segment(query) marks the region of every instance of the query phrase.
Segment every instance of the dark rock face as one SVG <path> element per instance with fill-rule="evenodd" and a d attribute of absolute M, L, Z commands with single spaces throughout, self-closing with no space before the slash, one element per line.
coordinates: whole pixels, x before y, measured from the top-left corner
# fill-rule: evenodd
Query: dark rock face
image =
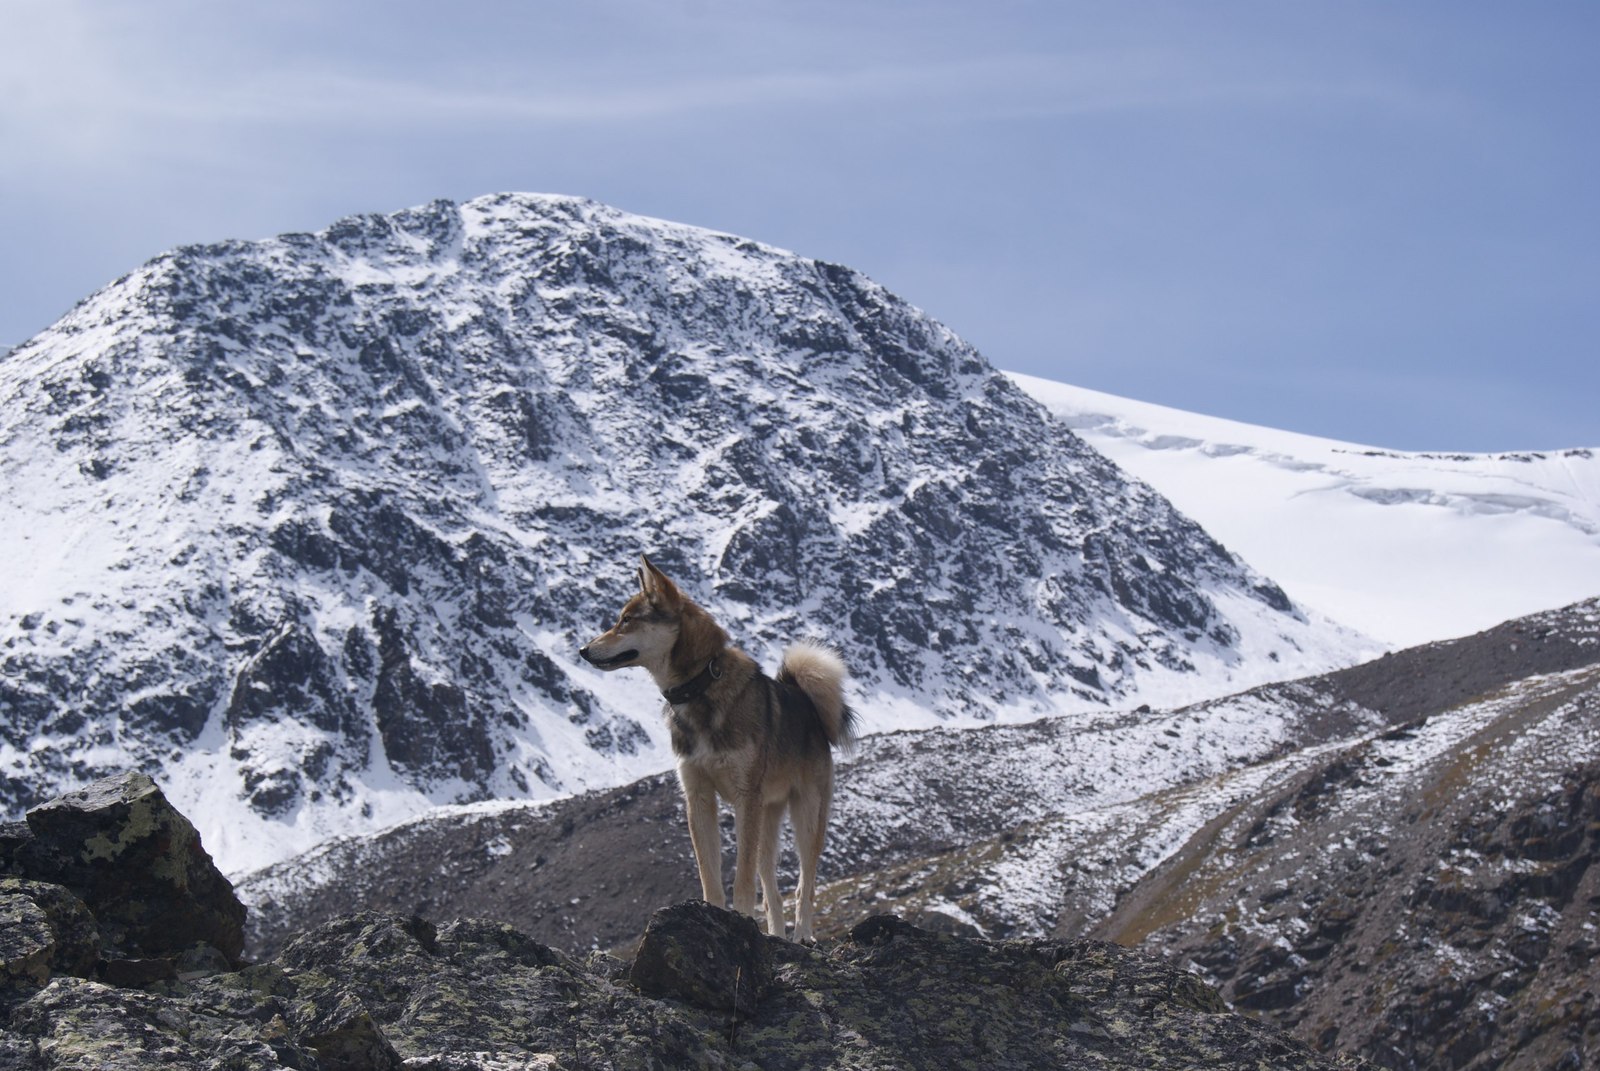
<path fill-rule="evenodd" d="M 101 939 L 94 915 L 75 894 L 59 885 L 8 877 L 0 879 L 0 939 L 4 940 L 0 984 L 44 984 L 54 975 L 90 976 L 101 958 Z"/>
<path fill-rule="evenodd" d="M 148 775 L 132 773 L 101 780 L 31 810 L 26 818 L 33 837 L 13 854 L 13 862 L 25 876 L 70 889 L 94 915 L 101 940 L 116 959 L 171 958 L 196 943 L 206 943 L 234 962 L 242 952 L 245 909 L 201 845 L 193 825 L 169 803 Z"/>
<path fill-rule="evenodd" d="M 274 961 L 235 969 L 193 929 L 172 931 L 167 943 L 191 948 L 160 971 L 141 972 L 142 960 L 97 958 L 98 980 L 66 973 L 87 968 L 95 931 L 87 907 L 64 889 L 9 877 L 0 886 L 0 1066 L 19 1071 L 201 1069 L 382 1071 L 503 1068 L 934 1068 L 979 1066 L 999 1069 L 1062 1066 L 1151 1071 L 1191 1067 L 1308 1070 L 1355 1066 L 1325 1057 L 1253 1020 L 1228 1012 L 1208 985 L 1140 953 L 1093 942 L 987 942 L 930 933 L 888 915 L 867 920 L 844 941 L 807 948 L 759 935 L 752 920 L 699 902 L 681 903 L 652 917 L 641 954 L 630 965 L 598 953 L 579 958 L 550 949 L 503 924 L 467 918 L 439 928 L 421 918 L 365 912 L 342 916 L 295 938 Z M 123 824 L 102 824 L 97 835 L 113 846 L 135 843 L 160 824 L 129 801 L 152 799 L 135 774 L 82 794 Z M 124 850 L 116 856 L 129 885 L 166 881 L 170 859 Z M 231 896 L 199 884 L 196 895 L 221 897 L 210 912 L 192 912 L 186 921 L 203 929 L 209 914 L 228 913 Z M 49 855 L 41 836 L 19 854 Z"/>
<path fill-rule="evenodd" d="M 771 955 L 766 938 L 754 920 L 694 900 L 658 911 L 649 921 L 628 978 L 632 986 L 649 995 L 673 996 L 699 1006 L 747 1015 L 756 1009 L 772 978 Z"/>
<path fill-rule="evenodd" d="M 247 825 L 253 843 L 282 834 L 284 816 L 334 831 L 375 827 L 374 801 L 397 785 L 421 806 L 613 786 L 671 763 L 649 698 L 636 708 L 601 686 L 573 652 L 625 598 L 635 557 L 649 550 L 766 660 L 791 639 L 822 634 L 841 647 L 864 698 L 878 689 L 952 718 L 987 720 L 997 707 L 1051 709 L 1110 703 L 1150 680 L 1205 668 L 1249 682 L 1341 658 L 1277 591 L 1156 496 L 1081 443 L 949 331 L 856 273 L 730 237 L 638 218 L 578 199 L 507 195 L 340 221 L 322 233 L 181 249 L 132 272 L 5 357 L 0 383 L 0 473 L 47 532 L 64 516 L 94 518 L 92 584 L 10 609 L 0 663 L 0 733 L 22 758 L 0 778 L 0 805 L 19 810 L 117 765 L 165 771 L 167 787 L 231 785 L 234 812 L 195 816 L 221 853 L 246 840 L 211 833 Z M 1283 663 L 1242 664 L 1243 635 Z M 223 859 L 230 872 L 271 858 Z"/>

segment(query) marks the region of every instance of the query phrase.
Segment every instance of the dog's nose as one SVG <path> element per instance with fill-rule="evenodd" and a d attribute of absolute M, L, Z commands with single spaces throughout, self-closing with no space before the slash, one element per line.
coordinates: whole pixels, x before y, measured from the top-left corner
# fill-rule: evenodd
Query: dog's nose
<path fill-rule="evenodd" d="M 590 650 L 590 645 L 587 644 L 579 648 L 579 653 L 582 658 L 592 664 L 594 660 Z"/>

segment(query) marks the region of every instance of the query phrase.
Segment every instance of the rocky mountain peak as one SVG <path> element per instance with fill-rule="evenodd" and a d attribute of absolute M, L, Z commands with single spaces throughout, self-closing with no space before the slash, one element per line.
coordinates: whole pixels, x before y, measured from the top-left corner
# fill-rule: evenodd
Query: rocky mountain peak
<path fill-rule="evenodd" d="M 161 771 L 227 868 L 239 870 L 355 828 L 375 828 L 435 803 L 547 795 L 626 781 L 669 763 L 647 682 L 594 675 L 573 652 L 623 600 L 637 553 L 648 551 L 760 658 L 799 636 L 823 637 L 843 650 L 869 730 L 1085 709 L 1152 696 L 1192 697 L 1348 661 L 1354 641 L 1307 615 L 1163 500 L 1077 440 L 948 330 L 856 272 L 730 236 L 648 219 L 573 198 L 507 194 L 341 220 L 322 232 L 176 249 L 112 284 L 0 361 L 0 479 L 7 511 L 0 547 L 19 579 L 0 600 L 0 795 L 15 809 L 125 763 Z"/>

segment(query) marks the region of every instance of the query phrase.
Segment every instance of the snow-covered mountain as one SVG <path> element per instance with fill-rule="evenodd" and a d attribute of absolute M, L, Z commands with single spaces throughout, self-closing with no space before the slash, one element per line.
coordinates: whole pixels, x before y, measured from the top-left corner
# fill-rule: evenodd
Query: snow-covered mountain
<path fill-rule="evenodd" d="M 635 556 L 646 550 L 769 663 L 787 639 L 813 634 L 839 645 L 856 677 L 854 696 L 871 730 L 1189 700 L 1352 662 L 1368 642 L 1302 610 L 1153 491 L 1086 446 L 952 333 L 856 273 L 733 237 L 634 216 L 575 198 L 503 195 L 342 220 L 319 233 L 178 249 L 116 281 L 0 361 L 0 691 L 0 798 L 13 810 L 128 764 L 157 773 L 226 870 L 246 870 L 339 834 L 383 826 L 432 805 L 496 797 L 535 798 L 628 781 L 669 764 L 654 691 L 643 675 L 599 675 L 574 655 L 628 594 Z"/>
<path fill-rule="evenodd" d="M 1088 443 L 1155 488 L 1229 548 L 1269 575 L 1294 599 L 1368 635 L 1402 646 L 1459 636 L 1600 593 L 1600 450 L 1582 449 L 1487 455 L 1399 453 L 1212 418 L 1021 375 L 1013 379 Z"/>

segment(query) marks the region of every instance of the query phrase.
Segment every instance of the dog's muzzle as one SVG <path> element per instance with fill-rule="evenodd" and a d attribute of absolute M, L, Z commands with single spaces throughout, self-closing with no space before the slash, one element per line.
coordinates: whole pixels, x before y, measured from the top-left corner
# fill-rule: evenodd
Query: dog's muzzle
<path fill-rule="evenodd" d="M 593 653 L 591 645 L 587 645 L 579 649 L 579 654 L 588 662 L 598 668 L 604 669 L 619 668 L 630 663 L 637 658 L 639 652 L 635 649 L 628 649 L 618 654 L 608 658 L 602 658 Z"/>

